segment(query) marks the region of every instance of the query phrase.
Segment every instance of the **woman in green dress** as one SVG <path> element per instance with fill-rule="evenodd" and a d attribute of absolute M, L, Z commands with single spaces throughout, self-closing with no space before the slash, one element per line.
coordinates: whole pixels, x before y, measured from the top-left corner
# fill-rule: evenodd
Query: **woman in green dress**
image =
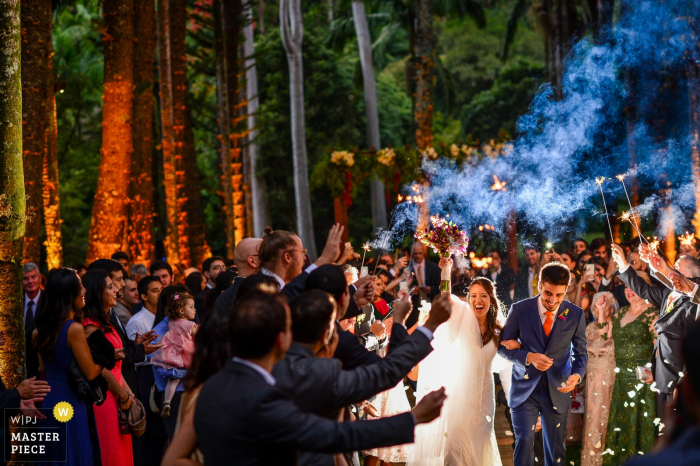
<path fill-rule="evenodd" d="M 653 331 L 653 324 L 660 312 L 626 286 L 625 295 L 631 305 L 621 308 L 612 320 L 612 328 L 610 337 L 614 337 L 615 345 L 614 350 L 616 362 L 615 377 L 606 436 L 606 449 L 603 453 L 603 466 L 611 466 L 624 463 L 630 456 L 649 452 L 653 446 L 658 428 L 655 424 L 656 410 L 656 399 L 650 385 L 636 379 L 636 366 L 646 366 L 651 359 L 654 346 L 655 335 Z M 649 283 L 649 276 L 638 270 L 638 275 Z"/>

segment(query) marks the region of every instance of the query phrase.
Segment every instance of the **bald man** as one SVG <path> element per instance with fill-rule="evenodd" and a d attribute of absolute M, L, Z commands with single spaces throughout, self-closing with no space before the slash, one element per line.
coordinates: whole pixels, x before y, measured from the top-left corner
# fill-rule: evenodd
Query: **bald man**
<path fill-rule="evenodd" d="M 214 312 L 219 312 L 231 309 L 238 292 L 239 287 L 243 280 L 249 276 L 254 274 L 259 266 L 259 259 L 258 252 L 263 239 L 257 238 L 245 238 L 238 243 L 234 251 L 234 262 L 238 270 L 238 274 L 231 286 L 217 297 L 213 308 Z"/>

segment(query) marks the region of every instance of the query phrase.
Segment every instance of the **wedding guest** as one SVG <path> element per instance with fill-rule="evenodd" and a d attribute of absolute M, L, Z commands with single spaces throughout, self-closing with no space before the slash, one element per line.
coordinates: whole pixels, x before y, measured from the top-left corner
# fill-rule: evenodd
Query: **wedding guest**
<path fill-rule="evenodd" d="M 238 243 L 234 251 L 234 263 L 237 269 L 237 276 L 231 286 L 219 295 L 214 302 L 213 311 L 217 313 L 231 310 L 240 285 L 246 278 L 254 274 L 260 265 L 259 256 L 259 249 L 263 239 L 257 238 L 245 238 Z"/>
<path fill-rule="evenodd" d="M 135 264 L 130 267 L 129 272 L 130 276 L 138 283 L 141 279 L 149 275 L 148 269 L 147 269 L 144 264 Z"/>
<path fill-rule="evenodd" d="M 342 267 L 344 273 L 346 278 L 347 284 L 350 285 L 357 281 L 358 277 L 358 269 L 349 264 L 344 264 Z"/>
<path fill-rule="evenodd" d="M 537 295 L 536 284 L 538 272 L 538 265 L 541 258 L 541 254 L 538 248 L 534 244 L 523 244 L 523 250 L 526 262 L 526 267 L 520 267 L 515 277 L 514 288 L 514 295 L 513 302 L 517 302 Z"/>
<path fill-rule="evenodd" d="M 602 466 L 602 458 L 601 453 L 605 451 L 607 424 L 613 387 L 615 379 L 615 369 L 616 365 L 611 327 L 611 320 L 617 309 L 617 304 L 613 296 L 609 291 L 595 294 L 592 300 L 592 308 L 598 320 L 589 324 L 586 329 L 588 359 L 588 363 L 585 380 L 585 409 L 583 439 L 581 454 L 581 466 Z"/>
<path fill-rule="evenodd" d="M 690 256 L 695 258 L 699 258 L 700 254 L 700 241 L 696 236 L 692 236 L 689 240 L 684 241 L 680 241 L 680 254 Z"/>
<path fill-rule="evenodd" d="M 132 310 L 137 306 L 140 308 L 138 292 L 136 281 L 128 277 L 124 277 L 124 286 L 118 295 L 117 304 L 112 310 L 121 323 L 122 327 L 126 327 L 127 324 L 132 316 Z"/>
<path fill-rule="evenodd" d="M 101 453 L 102 466 L 125 466 L 133 465 L 133 457 L 131 436 L 122 434 L 117 415 L 118 409 L 129 409 L 134 395 L 130 388 L 124 380 L 121 371 L 122 361 L 119 359 L 112 370 L 102 369 L 102 376 L 107 380 L 109 389 L 106 395 L 106 399 L 102 405 L 94 405 L 94 412 Z M 83 285 L 86 289 L 85 298 L 84 319 L 82 323 L 86 336 L 99 329 L 103 332 L 108 342 L 116 349 L 122 348 L 122 341 L 110 322 L 110 310 L 117 302 L 117 289 L 114 285 L 108 271 L 103 269 L 92 269 L 83 278 Z"/>
<path fill-rule="evenodd" d="M 599 257 L 607 263 L 610 259 L 608 251 L 608 245 L 609 241 L 604 238 L 595 238 L 591 243 L 589 248 L 595 257 Z"/>
<path fill-rule="evenodd" d="M 514 285 L 515 281 L 515 273 L 512 268 L 507 267 L 502 264 L 502 256 L 500 251 L 493 249 L 488 254 L 492 261 L 487 268 L 482 269 L 482 275 L 487 276 L 496 286 L 499 302 L 507 309 L 509 309 L 513 301 L 511 298 L 511 289 Z"/>
<path fill-rule="evenodd" d="M 576 254 L 572 251 L 565 251 L 560 254 L 561 259 L 561 262 L 569 268 L 569 270 L 573 272 L 576 267 Z"/>
<path fill-rule="evenodd" d="M 45 459 L 49 461 L 65 460 L 67 465 L 93 465 L 93 449 L 89 433 L 88 416 L 93 416 L 92 409 L 88 409 L 86 402 L 78 398 L 69 381 L 68 368 L 72 360 L 76 361 L 79 369 L 86 380 L 90 381 L 101 375 L 102 367 L 94 363 L 82 325 L 85 290 L 80 279 L 74 270 L 66 268 L 58 268 L 49 272 L 44 295 L 39 304 L 33 341 L 39 355 L 41 367 L 51 388 L 43 400 L 42 409 L 52 410 L 58 402 L 68 402 L 73 408 L 73 418 L 65 425 L 66 433 L 65 442 L 47 442 Z M 47 431 L 51 428 L 58 428 L 60 424 L 52 415 L 40 421 L 39 425 Z M 47 387 L 46 382 L 40 382 Z"/>
<path fill-rule="evenodd" d="M 693 424 L 671 445 L 654 453 L 632 458 L 626 465 L 631 466 L 692 466 L 700 464 L 700 323 L 696 322 L 689 327 L 682 346 L 683 352 L 682 357 L 686 364 L 687 374 L 678 385 L 680 401 L 693 419 Z"/>
<path fill-rule="evenodd" d="M 577 258 L 584 250 L 588 249 L 588 244 L 584 239 L 580 238 L 576 238 L 573 242 L 572 249 L 573 253 Z"/>
<path fill-rule="evenodd" d="M 656 399 L 650 385 L 639 380 L 636 375 L 636 367 L 645 367 L 651 358 L 654 350 L 655 336 L 653 329 L 653 324 L 658 315 L 658 308 L 648 302 L 637 294 L 632 287 L 627 286 L 625 292 L 629 305 L 620 309 L 607 326 L 609 330 L 608 337 L 614 339 L 614 349 L 616 364 L 616 371 L 605 441 L 605 450 L 609 453 L 604 456 L 603 464 L 607 466 L 621 464 L 628 458 L 638 452 L 647 453 L 653 446 L 657 429 L 653 421 L 656 416 Z M 645 272 L 638 271 L 635 277 L 649 285 L 651 280 Z"/>
<path fill-rule="evenodd" d="M 87 267 L 85 264 L 79 263 L 72 267 L 76 272 L 81 280 L 87 271 Z"/>
<path fill-rule="evenodd" d="M 256 291 L 248 293 L 239 303 L 229 325 L 229 338 L 233 345 L 234 359 L 227 361 L 225 368 L 205 382 L 195 408 L 194 424 L 198 442 L 208 465 L 229 465 L 234 457 L 238 464 L 259 465 L 296 465 L 299 450 L 333 453 L 413 442 L 415 424 L 433 421 L 439 414 L 444 398 L 444 390 L 428 395 L 412 412 L 373 421 L 339 423 L 303 412 L 276 387 L 276 380 L 270 373 L 275 364 L 283 358 L 292 342 L 291 318 L 288 306 L 277 296 Z"/>
<path fill-rule="evenodd" d="M 410 286 L 413 290 L 413 310 L 406 323 L 409 328 L 413 326 L 418 321 L 420 304 L 423 300 L 430 302 L 439 292 L 439 288 L 441 280 L 441 271 L 438 265 L 432 262 L 427 260 L 425 246 L 416 240 L 412 248 L 412 257 L 411 264 L 414 274 L 414 279 Z"/>
<path fill-rule="evenodd" d="M 129 257 L 127 253 L 120 251 L 116 251 L 118 252 L 113 253 L 110 259 L 118 262 L 122 265 L 124 272 L 125 275 L 128 274 L 128 268 L 127 270 L 129 259 Z"/>
<path fill-rule="evenodd" d="M 684 367 L 681 357 L 681 341 L 685 334 L 685 329 L 696 320 L 697 306 L 682 292 L 664 287 L 655 287 L 639 277 L 626 261 L 623 251 L 618 246 L 613 244 L 613 256 L 620 270 L 619 278 L 625 283 L 637 294 L 662 311 L 654 324 L 654 330 L 658 336 L 652 367 L 653 375 L 657 390 L 657 417 L 664 419 L 666 408 L 672 401 L 674 390 L 681 377 Z M 695 278 L 700 277 L 700 261 L 690 256 L 682 256 L 676 260 L 675 267 L 684 277 Z M 658 254 L 654 253 L 657 262 L 663 263 Z"/>
<path fill-rule="evenodd" d="M 38 267 L 35 263 L 28 262 L 23 265 L 24 312 L 24 321 L 27 377 L 32 378 L 38 376 L 39 362 L 38 355 L 32 344 L 31 339 L 32 333 L 35 328 L 36 313 L 42 292 L 41 287 L 41 278 Z"/>
<path fill-rule="evenodd" d="M 213 311 L 215 303 L 219 296 L 231 287 L 235 282 L 238 277 L 237 271 L 231 268 L 223 271 L 217 275 L 215 287 L 208 290 L 207 294 L 204 300 L 204 312 L 200 319 L 200 323 L 205 316 Z"/>
<path fill-rule="evenodd" d="M 577 276 L 580 280 L 583 274 L 583 270 L 584 266 L 593 256 L 592 252 L 589 250 L 583 250 L 578 256 L 576 260 L 576 270 Z"/>
<path fill-rule="evenodd" d="M 157 261 L 152 263 L 149 270 L 151 275 L 157 278 L 161 281 L 163 288 L 171 285 L 173 277 L 173 270 L 171 266 L 166 262 L 161 261 Z"/>
<path fill-rule="evenodd" d="M 203 290 L 209 290 L 206 287 L 207 281 L 205 277 L 201 273 L 197 271 L 193 271 L 186 276 L 184 283 L 190 291 L 193 296 L 196 296 L 203 292 Z M 206 291 L 204 291 L 204 295 L 206 295 Z"/>
<path fill-rule="evenodd" d="M 190 289 L 195 297 L 195 307 L 200 320 L 202 319 L 204 311 L 204 301 L 206 298 L 208 291 L 212 289 L 216 286 L 216 279 L 220 272 L 226 270 L 225 259 L 220 256 L 213 256 L 204 260 L 202 264 L 202 274 L 205 278 L 206 282 L 206 286 L 196 291 Z"/>
<path fill-rule="evenodd" d="M 586 320 L 589 323 L 595 320 L 595 315 L 591 311 L 592 297 L 598 292 L 607 269 L 608 265 L 604 260 L 599 257 L 593 257 L 585 264 L 583 274 L 577 285 L 576 291 L 574 297 L 574 303 L 583 309 Z"/>

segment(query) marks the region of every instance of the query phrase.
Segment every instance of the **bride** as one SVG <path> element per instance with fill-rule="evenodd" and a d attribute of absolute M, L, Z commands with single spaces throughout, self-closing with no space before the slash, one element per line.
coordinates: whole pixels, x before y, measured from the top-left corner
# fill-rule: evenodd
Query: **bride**
<path fill-rule="evenodd" d="M 447 397 L 441 416 L 431 423 L 418 426 L 414 444 L 408 466 L 500 466 L 501 462 L 493 425 L 495 410 L 494 383 L 492 372 L 492 364 L 495 358 L 503 363 L 497 352 L 502 326 L 498 321 L 499 305 L 492 282 L 484 277 L 477 277 L 470 283 L 466 303 L 452 295 L 453 306 L 451 318 L 435 332 L 433 343 L 434 351 L 420 363 L 416 395 L 417 401 L 431 391 L 445 386 Z"/>

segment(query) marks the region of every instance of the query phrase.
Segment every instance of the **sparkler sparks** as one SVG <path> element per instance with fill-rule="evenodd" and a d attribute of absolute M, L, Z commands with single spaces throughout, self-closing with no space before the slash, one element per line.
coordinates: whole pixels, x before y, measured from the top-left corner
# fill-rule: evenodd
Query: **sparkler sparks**
<path fill-rule="evenodd" d="M 360 270 L 361 268 L 362 270 L 362 266 L 364 266 L 365 257 L 367 252 L 372 250 L 370 248 L 369 242 L 366 242 L 362 247 L 363 251 L 364 249 L 363 256 L 361 266 Z"/>
<path fill-rule="evenodd" d="M 494 183 L 491 188 L 494 191 L 506 191 L 506 182 L 504 181 L 500 181 L 497 176 L 496 174 L 493 175 L 494 181 Z"/>
<path fill-rule="evenodd" d="M 694 235 L 686 231 L 686 235 L 681 235 L 679 236 L 680 244 L 682 245 L 689 246 L 693 247 Z"/>
<path fill-rule="evenodd" d="M 599 188 L 603 201 L 606 214 L 606 218 L 609 228 L 610 235 L 611 241 L 614 241 L 614 237 L 611 226 L 609 216 L 605 199 L 604 194 L 602 189 L 602 185 L 605 180 L 605 177 L 597 177 L 596 176 L 595 181 Z"/>

